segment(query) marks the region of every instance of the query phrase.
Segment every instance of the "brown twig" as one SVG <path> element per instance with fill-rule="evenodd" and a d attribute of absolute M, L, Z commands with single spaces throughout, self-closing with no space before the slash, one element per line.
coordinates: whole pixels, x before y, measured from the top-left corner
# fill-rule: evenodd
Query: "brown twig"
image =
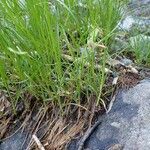
<path fill-rule="evenodd" d="M 38 136 L 34 135 L 32 137 L 35 142 L 40 150 L 45 150 L 45 149 L 38 138 L 36 137 Z"/>
<path fill-rule="evenodd" d="M 98 126 L 101 124 L 104 118 L 105 114 L 102 116 L 101 117 L 93 126 L 94 127 L 92 127 L 88 130 L 86 132 L 81 140 L 78 145 L 79 145 L 78 148 L 78 150 L 83 150 L 85 143 L 87 140 Z"/>

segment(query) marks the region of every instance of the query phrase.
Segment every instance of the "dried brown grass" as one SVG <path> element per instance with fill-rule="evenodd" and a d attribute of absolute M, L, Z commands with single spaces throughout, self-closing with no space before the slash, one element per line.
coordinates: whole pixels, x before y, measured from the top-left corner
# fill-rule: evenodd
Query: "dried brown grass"
<path fill-rule="evenodd" d="M 67 113 L 67 114 L 60 116 L 60 109 L 59 109 L 54 105 L 50 104 L 45 106 L 43 105 L 35 104 L 35 105 L 32 109 L 32 111 L 28 114 L 24 120 L 22 127 L 23 130 L 24 128 L 24 132 L 28 130 L 30 135 L 36 135 L 38 139 L 39 139 L 43 146 L 46 150 L 62 150 L 66 148 L 68 144 L 72 139 L 80 137 L 88 128 L 90 128 L 92 123 L 95 118 L 95 114 L 102 111 L 102 107 L 98 106 L 96 106 L 96 101 L 95 96 L 93 96 L 88 99 L 88 103 L 84 104 L 81 107 L 81 104 L 75 105 L 71 104 L 65 109 Z M 38 150 L 37 146 L 33 139 L 31 139 L 28 146 L 28 150 L 32 149 L 36 149 Z"/>

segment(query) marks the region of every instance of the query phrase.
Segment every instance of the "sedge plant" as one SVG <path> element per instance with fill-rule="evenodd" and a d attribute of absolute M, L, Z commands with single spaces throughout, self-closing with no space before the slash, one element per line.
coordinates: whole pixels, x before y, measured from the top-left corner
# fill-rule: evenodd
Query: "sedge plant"
<path fill-rule="evenodd" d="M 111 38 L 112 34 L 115 30 L 114 30 L 121 18 L 121 9 L 120 1 L 106 0 L 101 0 L 95 1 L 89 0 L 85 1 L 67 0 L 62 1 L 60 0 L 53 1 L 43 0 L 28 0 L 24 1 L 16 0 L 1 0 L 0 3 L 0 83 L 1 89 L 5 89 L 8 93 L 11 99 L 14 108 L 25 92 L 27 92 L 34 96 L 39 100 L 51 102 L 60 107 L 62 111 L 69 103 L 74 103 L 81 104 L 81 95 L 83 94 L 87 96 L 94 95 L 97 97 L 97 103 L 101 103 L 101 95 L 102 89 L 105 83 L 106 74 L 105 71 L 106 61 L 108 54 L 108 49 L 104 50 L 98 62 L 101 67 L 100 69 L 95 69 L 96 62 L 95 59 L 95 50 L 91 48 L 88 48 L 88 52 L 86 56 L 82 55 L 81 49 L 86 47 L 88 37 L 95 28 L 102 29 L 102 33 L 99 40 L 107 39 Z M 72 60 L 64 58 L 64 55 L 70 56 Z"/>

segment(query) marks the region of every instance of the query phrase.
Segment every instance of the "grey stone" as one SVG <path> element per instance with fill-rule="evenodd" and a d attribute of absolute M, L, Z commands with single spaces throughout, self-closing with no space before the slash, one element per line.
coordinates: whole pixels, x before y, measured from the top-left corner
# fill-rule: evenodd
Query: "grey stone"
<path fill-rule="evenodd" d="M 123 11 L 125 11 L 124 13 L 126 14 L 123 19 L 119 22 L 118 27 L 119 31 L 123 31 L 117 34 L 121 35 L 119 34 L 123 35 L 122 32 L 124 32 L 125 33 L 124 38 L 120 38 L 115 38 L 114 42 L 111 45 L 111 49 L 116 51 L 126 49 L 129 45 L 130 43 L 128 42 L 129 38 L 129 37 L 133 36 L 137 36 L 139 34 L 144 34 L 148 35 L 147 38 L 150 34 L 150 0 L 131 0 L 131 1 L 128 8 Z M 128 32 L 128 37 L 127 35 Z M 116 36 L 118 37 L 118 35 Z"/>
<path fill-rule="evenodd" d="M 130 31 L 137 29 L 135 30 L 143 33 L 144 32 L 149 32 L 148 29 L 149 31 L 150 23 L 150 0 L 131 0 L 129 6 L 128 10 L 126 11 L 128 12 L 126 16 L 120 24 L 119 24 L 121 29 L 126 30 L 132 32 Z"/>
<path fill-rule="evenodd" d="M 22 134 L 21 130 L 19 131 L 13 135 L 9 138 L 0 143 L 0 150 L 25 150 L 27 146 L 27 144 L 29 141 L 30 140 L 26 137 L 28 136 L 26 132 L 25 134 L 24 131 Z"/>
<path fill-rule="evenodd" d="M 133 88 L 132 88 L 127 91 L 120 91 L 109 114 L 106 116 L 102 123 L 98 128 L 91 136 L 87 142 L 85 148 L 89 148 L 91 150 L 96 150 L 94 149 L 103 150 L 107 149 L 106 150 L 115 144 L 117 144 L 122 145 L 124 150 L 150 150 L 150 80 L 143 80 L 143 81 Z"/>
<path fill-rule="evenodd" d="M 125 58 L 121 59 L 120 62 L 121 62 L 126 66 L 132 65 L 133 63 L 133 61 L 129 59 Z"/>

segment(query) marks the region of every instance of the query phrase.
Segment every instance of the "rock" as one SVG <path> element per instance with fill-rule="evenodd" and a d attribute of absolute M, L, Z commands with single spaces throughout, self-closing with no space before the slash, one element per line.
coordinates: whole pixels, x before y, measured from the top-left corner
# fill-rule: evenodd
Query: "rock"
<path fill-rule="evenodd" d="M 131 16 L 127 16 L 119 25 L 119 26 L 121 29 L 129 31 L 135 22 L 134 18 Z"/>
<path fill-rule="evenodd" d="M 128 41 L 129 37 L 133 36 L 137 36 L 137 34 L 144 34 L 149 36 L 150 34 L 150 0 L 130 0 L 130 2 L 127 9 L 126 9 L 124 13 L 125 13 L 124 18 L 119 22 L 118 26 L 118 30 L 124 32 L 125 34 L 123 39 L 121 38 L 115 38 L 114 42 L 111 46 L 111 49 L 116 51 L 125 49 L 127 48 L 129 44 Z"/>
<path fill-rule="evenodd" d="M 150 0 L 131 0 L 129 4 L 129 6 L 127 12 L 129 12 L 131 13 L 127 13 L 126 17 L 124 18 L 120 24 L 119 24 L 121 29 L 126 30 L 132 32 L 139 31 L 137 32 L 144 33 L 144 32 L 149 33 L 150 31 L 149 29 L 150 25 Z"/>
<path fill-rule="evenodd" d="M 127 58 L 124 58 L 120 60 L 125 66 L 128 66 L 133 64 L 133 61 Z"/>
<path fill-rule="evenodd" d="M 22 133 L 21 130 L 19 131 L 12 136 L 9 136 L 11 137 L 5 140 L 1 143 L 0 144 L 0 150 L 25 150 L 27 147 L 29 140 L 27 137 L 27 133 Z"/>
<path fill-rule="evenodd" d="M 137 11 L 143 8 L 140 7 L 142 6 L 144 6 L 142 7 L 147 6 L 150 4 L 150 0 L 130 0 L 130 2 L 129 6 L 131 9 L 135 9 L 135 7 Z M 142 10 L 140 11 L 144 11 L 146 10 Z M 148 10 L 148 7 L 147 8 Z M 149 9 L 149 11 L 150 11 L 150 10 Z"/>
<path fill-rule="evenodd" d="M 143 80 L 143 81 L 133 88 L 132 88 L 127 91 L 120 91 L 109 114 L 106 116 L 102 123 L 98 128 L 91 136 L 87 142 L 85 146 L 85 148 L 89 148 L 91 150 L 107 150 L 113 145 L 121 145 L 123 146 L 123 150 L 138 150 L 136 149 L 143 150 L 149 150 L 150 148 L 150 94 L 150 80 Z"/>

